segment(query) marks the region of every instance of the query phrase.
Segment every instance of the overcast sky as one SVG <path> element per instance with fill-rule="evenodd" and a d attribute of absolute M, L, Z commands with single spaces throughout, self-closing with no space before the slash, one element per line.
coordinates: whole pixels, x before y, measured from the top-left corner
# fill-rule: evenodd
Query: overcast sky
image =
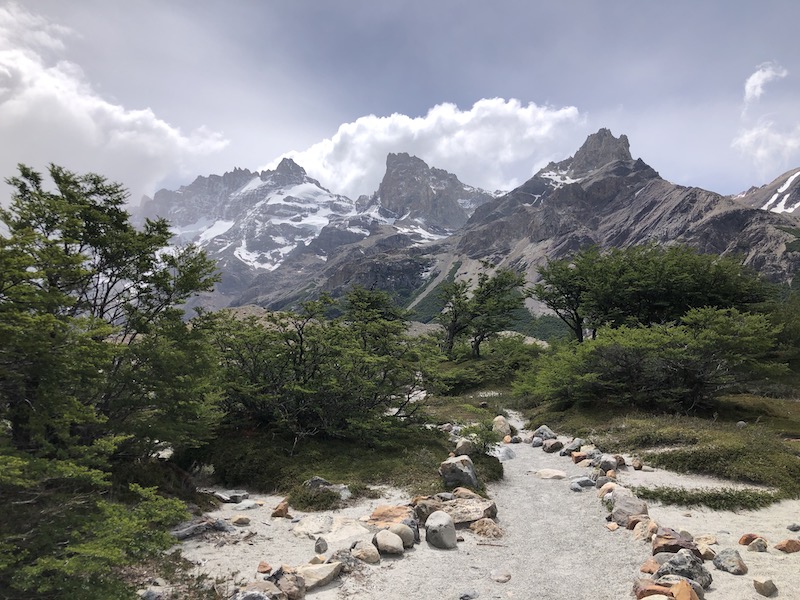
<path fill-rule="evenodd" d="M 604 126 L 629 137 L 632 151 L 673 182 L 731 194 L 767 182 L 800 163 L 800 45 L 797 40 L 800 1 L 672 0 L 668 2 L 636 0 L 335 0 L 69 0 L 0 1 L 0 176 L 12 176 L 19 161 L 43 171 L 50 161 L 80 172 L 96 171 L 126 185 L 136 199 L 161 187 L 177 188 L 199 176 L 237 168 L 263 169 L 288 154 L 328 188 L 352 197 L 375 191 L 382 176 L 387 152 L 409 152 L 471 184 L 488 189 L 511 189 L 549 162 L 571 156 L 589 134 Z"/>

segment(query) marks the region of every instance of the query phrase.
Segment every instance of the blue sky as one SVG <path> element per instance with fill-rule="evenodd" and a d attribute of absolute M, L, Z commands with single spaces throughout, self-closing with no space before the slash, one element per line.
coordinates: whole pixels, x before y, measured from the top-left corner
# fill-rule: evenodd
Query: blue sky
<path fill-rule="evenodd" d="M 571 156 L 588 134 L 604 126 L 629 137 L 632 151 L 671 181 L 732 194 L 767 182 L 800 163 L 800 59 L 795 30 L 800 18 L 800 3 L 795 0 L 618 1 L 332 0 L 189 1 L 0 0 L 0 176 L 11 176 L 19 161 L 43 170 L 50 161 L 78 171 L 97 171 L 128 186 L 133 196 L 191 182 L 194 177 L 238 168 L 269 167 L 288 154 L 331 189 L 354 197 L 377 189 L 388 152 L 409 152 L 458 175 L 463 182 L 489 189 L 508 189 L 523 182 L 547 162 Z"/>

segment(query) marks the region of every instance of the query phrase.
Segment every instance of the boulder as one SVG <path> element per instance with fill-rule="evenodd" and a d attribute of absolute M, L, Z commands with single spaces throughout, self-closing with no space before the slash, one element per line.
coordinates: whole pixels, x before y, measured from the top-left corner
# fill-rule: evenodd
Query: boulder
<path fill-rule="evenodd" d="M 542 425 L 533 431 L 534 437 L 539 437 L 543 440 L 554 439 L 558 436 L 546 425 Z"/>
<path fill-rule="evenodd" d="M 452 549 L 457 547 L 457 539 L 455 525 L 450 515 L 442 511 L 436 511 L 429 516 L 426 522 L 426 541 L 431 545 L 437 548 L 444 549 Z"/>
<path fill-rule="evenodd" d="M 325 540 L 329 546 L 348 547 L 355 541 L 367 538 L 373 533 L 359 521 L 349 517 L 337 516 L 334 517 L 329 531 L 325 535 Z"/>
<path fill-rule="evenodd" d="M 401 537 L 387 529 L 388 530 L 382 530 L 376 533 L 372 542 L 381 554 L 394 555 L 400 555 L 404 553 L 404 545 Z"/>
<path fill-rule="evenodd" d="M 732 548 L 726 548 L 721 550 L 713 560 L 714 566 L 718 569 L 736 575 L 743 575 L 748 572 L 748 568 L 742 559 L 738 551 Z"/>
<path fill-rule="evenodd" d="M 410 548 L 414 546 L 415 540 L 415 534 L 413 529 L 409 525 L 402 523 L 390 525 L 388 530 L 398 536 L 401 540 L 404 548 Z"/>
<path fill-rule="evenodd" d="M 370 542 L 366 541 L 358 541 L 351 551 L 352 556 L 366 563 L 372 564 L 380 562 L 380 554 L 378 548 Z"/>
<path fill-rule="evenodd" d="M 492 430 L 496 432 L 502 436 L 510 436 L 512 431 L 509 423 L 507 419 L 501 415 L 497 415 L 493 420 L 492 426 Z"/>
<path fill-rule="evenodd" d="M 300 576 L 304 579 L 307 591 L 326 585 L 332 581 L 338 576 L 342 569 L 342 562 L 335 561 L 328 563 L 316 565 L 307 564 L 297 567 L 296 574 Z"/>
<path fill-rule="evenodd" d="M 578 464 L 588 460 L 588 454 L 579 451 L 575 451 L 570 454 L 573 463 Z"/>
<path fill-rule="evenodd" d="M 671 558 L 664 563 L 653 576 L 658 581 L 662 576 L 669 575 L 677 575 L 697 582 L 703 589 L 707 589 L 712 582 L 712 575 L 703 565 L 702 559 L 698 558 L 693 552 L 687 549 L 681 549 Z"/>
<path fill-rule="evenodd" d="M 473 440 L 469 438 L 462 438 L 457 439 L 456 446 L 454 452 L 455 456 L 468 455 L 474 455 L 477 451 L 477 446 Z"/>
<path fill-rule="evenodd" d="M 615 493 L 621 488 L 617 488 L 612 492 L 613 508 L 611 514 L 612 520 L 622 526 L 628 528 L 628 524 L 633 516 L 648 515 L 648 507 L 646 503 L 635 496 Z"/>
<path fill-rule="evenodd" d="M 453 490 L 452 493 L 453 498 L 468 499 L 484 500 L 486 499 L 476 492 L 468 488 L 458 487 Z"/>
<path fill-rule="evenodd" d="M 631 462 L 631 466 L 632 466 L 634 470 L 642 470 L 643 466 L 643 462 L 638 458 L 633 458 Z"/>
<path fill-rule="evenodd" d="M 475 488 L 479 487 L 478 479 L 471 459 L 467 456 L 457 456 L 449 458 L 440 464 L 439 474 L 442 476 L 445 487 L 452 488 L 462 486 L 467 486 Z"/>
<path fill-rule="evenodd" d="M 547 453 L 554 453 L 561 449 L 563 446 L 562 442 L 556 439 L 548 439 L 543 442 L 542 447 L 543 451 Z"/>

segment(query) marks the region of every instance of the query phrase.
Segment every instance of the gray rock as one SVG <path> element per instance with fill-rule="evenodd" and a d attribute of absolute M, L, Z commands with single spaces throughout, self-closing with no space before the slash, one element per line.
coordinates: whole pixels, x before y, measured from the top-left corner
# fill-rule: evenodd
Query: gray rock
<path fill-rule="evenodd" d="M 595 482 L 591 478 L 584 476 L 576 476 L 571 479 L 572 483 L 576 483 L 582 487 L 595 487 Z"/>
<path fill-rule="evenodd" d="M 522 438 L 518 435 L 514 435 L 513 437 L 512 435 L 511 442 L 513 444 L 517 444 L 522 443 Z"/>
<path fill-rule="evenodd" d="M 544 439 L 543 438 L 538 436 L 534 436 L 531 442 L 531 446 L 534 447 L 541 447 L 543 444 Z"/>
<path fill-rule="evenodd" d="M 584 445 L 585 441 L 580 438 L 575 438 L 564 447 L 559 454 L 562 456 L 569 456 L 573 452 L 577 451 Z"/>
<path fill-rule="evenodd" d="M 357 559 L 370 564 L 378 563 L 380 560 L 380 554 L 378 548 L 373 544 L 367 541 L 358 541 L 351 550 L 351 554 Z"/>
<path fill-rule="evenodd" d="M 401 523 L 396 523 L 391 525 L 390 525 L 388 530 L 400 537 L 404 548 L 410 548 L 414 546 L 415 540 L 415 533 L 408 525 Z"/>
<path fill-rule="evenodd" d="M 542 448 L 544 452 L 549 453 L 553 453 L 559 450 L 563 447 L 563 443 L 559 440 L 555 439 L 546 439 L 543 443 Z"/>
<path fill-rule="evenodd" d="M 431 545 L 437 548 L 444 549 L 453 549 L 457 547 L 457 537 L 454 523 L 450 515 L 442 511 L 436 511 L 430 515 L 426 521 L 426 541 Z"/>
<path fill-rule="evenodd" d="M 678 575 L 697 582 L 703 589 L 707 589 L 711 584 L 713 579 L 711 574 L 703 565 L 702 561 L 689 550 L 685 549 L 681 549 L 671 558 L 664 563 L 653 576 L 656 580 L 665 575 Z"/>
<path fill-rule="evenodd" d="M 717 569 L 728 572 L 735 575 L 742 575 L 747 573 L 748 569 L 741 557 L 738 551 L 732 548 L 723 548 L 713 560 L 713 564 Z"/>
<path fill-rule="evenodd" d="M 477 599 L 480 595 L 477 590 L 472 590 L 461 593 L 458 600 L 473 600 Z"/>
<path fill-rule="evenodd" d="M 421 539 L 419 529 L 419 522 L 415 519 L 407 518 L 402 521 L 403 524 L 408 526 L 412 530 L 414 537 L 414 543 L 420 543 Z"/>
<path fill-rule="evenodd" d="M 327 541 L 322 537 L 318 537 L 315 543 L 314 550 L 316 554 L 323 554 L 328 551 L 328 546 Z"/>
<path fill-rule="evenodd" d="M 647 503 L 635 496 L 622 493 L 617 494 L 612 491 L 613 508 L 611 514 L 612 520 L 623 527 L 627 527 L 629 519 L 636 515 L 649 515 Z"/>
<path fill-rule="evenodd" d="M 342 563 L 338 562 L 332 562 L 321 564 L 307 564 L 297 567 L 296 574 L 301 576 L 305 581 L 307 590 L 314 589 L 325 585 L 329 583 L 338 576 L 342 569 Z"/>
<path fill-rule="evenodd" d="M 489 453 L 490 455 L 495 457 L 501 462 L 505 462 L 509 460 L 513 459 L 517 456 L 512 449 L 507 446 L 495 446 Z"/>
<path fill-rule="evenodd" d="M 558 436 L 546 425 L 541 425 L 533 432 L 534 436 L 542 438 L 543 440 L 554 439 Z"/>
<path fill-rule="evenodd" d="M 244 500 L 249 498 L 249 492 L 242 490 L 228 490 L 224 491 L 219 491 L 214 493 L 214 497 L 225 503 L 238 503 Z"/>
<path fill-rule="evenodd" d="M 570 490 L 574 492 L 581 492 L 585 489 L 578 483 L 574 481 L 570 483 Z"/>
<path fill-rule="evenodd" d="M 347 549 L 340 549 L 333 553 L 328 562 L 340 562 L 342 565 L 342 573 L 352 573 L 361 570 L 363 566 L 361 561 L 351 553 L 351 551 Z M 377 549 L 370 542 L 364 541 L 364 544 L 372 548 L 378 556 L 378 562 L 380 559 Z"/>
<path fill-rule="evenodd" d="M 468 438 L 459 438 L 456 444 L 454 452 L 455 456 L 464 455 L 474 455 L 477 451 L 477 447 L 474 441 Z"/>
<path fill-rule="evenodd" d="M 618 465 L 617 459 L 614 455 L 608 454 L 602 454 L 594 459 L 593 460 L 593 465 L 598 467 L 604 472 L 617 469 Z"/>
<path fill-rule="evenodd" d="M 379 531 L 373 538 L 373 544 L 381 554 L 396 555 L 404 554 L 404 544 L 402 538 L 388 529 Z"/>
<path fill-rule="evenodd" d="M 436 494 L 435 493 L 434 497 L 436 500 L 445 501 L 450 501 L 455 499 L 454 493 L 450 492 L 440 492 Z"/>
<path fill-rule="evenodd" d="M 793 532 L 797 532 L 800 531 L 800 524 L 795 523 L 788 525 L 787 529 Z"/>
<path fill-rule="evenodd" d="M 771 579 L 754 579 L 753 584 L 756 591 L 761 595 L 767 597 L 771 596 L 777 593 L 778 590 L 774 583 Z"/>
<path fill-rule="evenodd" d="M 443 479 L 445 486 L 451 488 L 465 486 L 475 488 L 479 487 L 478 479 L 471 459 L 467 456 L 458 456 L 449 458 L 440 464 L 439 472 Z"/>
<path fill-rule="evenodd" d="M 768 547 L 767 541 L 763 538 L 759 537 L 752 541 L 747 547 L 748 551 L 759 552 L 766 552 Z"/>
<path fill-rule="evenodd" d="M 259 507 L 259 505 L 256 501 L 252 500 L 244 500 L 230 507 L 235 510 L 248 510 L 255 509 Z"/>

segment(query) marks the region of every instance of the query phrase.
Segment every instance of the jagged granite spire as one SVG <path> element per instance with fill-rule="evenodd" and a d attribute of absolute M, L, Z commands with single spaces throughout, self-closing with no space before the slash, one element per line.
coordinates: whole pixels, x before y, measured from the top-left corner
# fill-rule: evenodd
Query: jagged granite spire
<path fill-rule="evenodd" d="M 619 138 L 615 138 L 609 129 L 601 128 L 598 132 L 590 135 L 574 156 L 570 162 L 569 171 L 571 175 L 578 176 L 589 172 L 617 160 L 632 160 L 628 137 L 623 134 Z"/>

